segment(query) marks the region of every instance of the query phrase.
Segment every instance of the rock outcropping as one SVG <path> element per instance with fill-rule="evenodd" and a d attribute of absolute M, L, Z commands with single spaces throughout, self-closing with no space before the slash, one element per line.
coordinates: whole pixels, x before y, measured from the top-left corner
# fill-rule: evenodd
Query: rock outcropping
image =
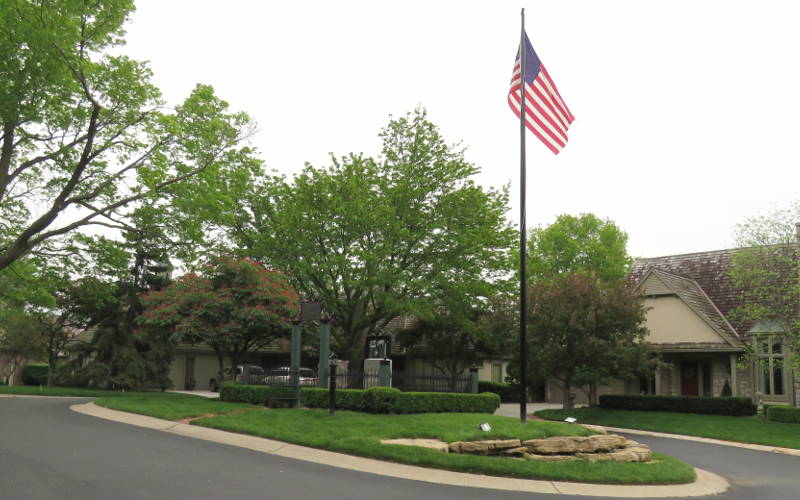
<path fill-rule="evenodd" d="M 450 443 L 434 440 L 409 439 L 383 440 L 383 444 L 396 444 L 427 447 L 445 452 L 524 458 L 552 462 L 584 459 L 593 462 L 609 461 L 620 462 L 649 462 L 652 458 L 651 450 L 646 446 L 618 435 L 610 434 L 600 434 L 589 436 L 577 436 L 555 437 L 522 441 L 515 439 L 468 441 L 461 441 Z"/>

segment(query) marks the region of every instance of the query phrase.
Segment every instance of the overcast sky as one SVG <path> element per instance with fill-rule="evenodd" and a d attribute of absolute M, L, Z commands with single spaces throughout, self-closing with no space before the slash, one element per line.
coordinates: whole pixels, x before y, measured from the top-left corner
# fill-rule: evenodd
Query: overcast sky
<path fill-rule="evenodd" d="M 569 130 L 569 145 L 557 157 L 528 133 L 528 226 L 551 224 L 558 214 L 590 212 L 616 222 L 629 236 L 629 253 L 645 257 L 719 249 L 733 246 L 733 226 L 745 218 L 797 201 L 800 176 L 800 57 L 800 1 L 677 0 L 476 2 L 468 1 L 383 1 L 137 0 L 124 53 L 151 62 L 155 81 L 169 104 L 179 104 L 197 82 L 211 84 L 235 109 L 247 111 L 259 124 L 253 142 L 268 167 L 292 176 L 306 163 L 327 165 L 329 152 L 378 154 L 378 133 L 388 120 L 422 105 L 450 143 L 460 141 L 467 147 L 467 158 L 483 170 L 476 181 L 487 186 L 511 185 L 510 221 L 519 222 L 519 123 L 505 101 L 519 38 L 520 8 L 525 6 L 527 33 L 576 119 Z"/>

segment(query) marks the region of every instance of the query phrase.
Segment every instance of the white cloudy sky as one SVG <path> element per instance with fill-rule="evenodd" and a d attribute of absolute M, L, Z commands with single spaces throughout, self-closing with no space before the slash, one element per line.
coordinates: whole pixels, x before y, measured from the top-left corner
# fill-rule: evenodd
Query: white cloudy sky
<path fill-rule="evenodd" d="M 511 185 L 511 221 L 519 221 L 519 124 L 505 102 L 519 35 L 520 7 L 526 7 L 527 30 L 538 53 L 575 116 L 568 147 L 557 157 L 528 135 L 528 225 L 550 224 L 557 214 L 590 212 L 613 220 L 629 234 L 629 252 L 638 257 L 719 249 L 732 246 L 732 227 L 743 219 L 797 201 L 800 176 L 800 57 L 800 1 L 667 0 L 475 2 L 471 1 L 375 1 L 139 0 L 128 30 L 127 55 L 149 61 L 168 103 L 177 104 L 197 82 L 208 83 L 236 109 L 246 110 L 257 120 L 259 131 L 253 140 L 268 166 L 291 176 L 306 163 L 325 165 L 329 152 L 378 154 L 378 131 L 392 115 L 398 116 L 422 104 L 450 142 L 463 141 L 469 160 L 482 167 L 478 182 L 488 186 Z"/>

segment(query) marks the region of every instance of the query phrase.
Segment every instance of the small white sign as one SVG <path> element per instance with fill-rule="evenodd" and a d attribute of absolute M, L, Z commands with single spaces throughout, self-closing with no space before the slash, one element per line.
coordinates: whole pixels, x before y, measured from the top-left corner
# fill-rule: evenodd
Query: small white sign
<path fill-rule="evenodd" d="M 565 422 L 571 423 L 575 423 L 577 420 L 576 418 L 572 417 L 567 417 L 566 419 L 565 417 Z"/>
<path fill-rule="evenodd" d="M 482 431 L 486 431 L 487 432 L 491 430 L 491 427 L 489 423 L 483 423 L 479 425 L 479 427 Z"/>

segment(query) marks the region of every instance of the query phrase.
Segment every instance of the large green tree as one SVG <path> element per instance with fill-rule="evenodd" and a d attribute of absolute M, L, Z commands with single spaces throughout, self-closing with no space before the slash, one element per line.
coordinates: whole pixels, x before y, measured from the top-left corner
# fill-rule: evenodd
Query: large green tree
<path fill-rule="evenodd" d="M 750 325 L 761 322 L 760 328 L 780 337 L 787 351 L 794 355 L 787 358 L 800 370 L 800 225 L 800 202 L 796 202 L 788 208 L 775 210 L 767 214 L 749 218 L 735 228 L 736 242 L 739 247 L 733 254 L 729 275 L 735 288 L 742 291 L 741 304 L 733 313 L 740 319 Z"/>
<path fill-rule="evenodd" d="M 57 255 L 75 250 L 69 235 L 93 225 L 124 231 L 129 230 L 132 210 L 143 204 L 162 208 L 175 207 L 167 221 L 182 222 L 184 232 L 202 238 L 209 228 L 186 214 L 203 208 L 205 216 L 222 216 L 235 202 L 236 194 L 224 195 L 226 190 L 239 186 L 247 172 L 261 168 L 241 142 L 252 130 L 245 113 L 231 113 L 209 86 L 198 85 L 184 102 L 172 110 L 166 110 L 146 64 L 117 54 L 113 49 L 124 43 L 123 24 L 134 9 L 132 0 L 5 0 L 0 3 L 0 137 L 0 273 L 27 255 Z"/>
<path fill-rule="evenodd" d="M 390 121 L 380 134 L 383 144 L 381 157 L 374 159 L 357 153 L 331 159 L 330 167 L 307 167 L 290 182 L 273 178 L 241 214 L 237 238 L 248 253 L 288 273 L 302 294 L 320 299 L 335 319 L 333 347 L 342 359 L 362 360 L 365 337 L 402 313 L 411 313 L 422 319 L 432 318 L 444 301 L 443 295 L 458 296 L 464 304 L 475 304 L 496 292 L 496 281 L 509 270 L 509 253 L 515 234 L 506 220 L 507 192 L 481 188 L 471 178 L 479 169 L 465 160 L 462 148 L 448 145 L 422 109 Z"/>
<path fill-rule="evenodd" d="M 558 381 L 563 391 L 563 407 L 567 409 L 573 406 L 573 389 L 580 387 L 590 387 L 613 378 L 629 378 L 647 373 L 652 366 L 649 346 L 644 341 L 648 330 L 644 327 L 645 309 L 642 299 L 620 281 L 604 282 L 594 276 L 581 273 L 571 273 L 546 281 L 540 281 L 530 287 L 530 298 L 527 312 L 530 373 L 532 380 L 548 379 Z"/>
<path fill-rule="evenodd" d="M 527 337 L 529 349 L 528 375 L 529 389 L 534 392 L 546 380 L 558 380 L 568 395 L 576 388 L 586 388 L 592 400 L 597 384 L 614 377 L 628 377 L 648 367 L 649 359 L 641 353 L 647 349 L 640 344 L 643 336 L 632 318 L 637 306 L 633 297 L 627 297 L 624 280 L 633 261 L 626 251 L 627 235 L 613 221 L 589 213 L 576 216 L 565 214 L 559 216 L 552 225 L 533 229 L 530 234 L 527 265 L 530 283 L 527 314 L 529 327 Z M 510 315 L 511 307 L 497 309 L 494 320 L 495 331 L 505 320 L 508 331 L 518 331 L 518 304 L 515 315 Z M 519 377 L 520 363 L 518 353 L 509 370 L 510 374 Z M 622 328 L 615 332 L 608 326 L 616 314 Z M 582 348 L 593 344 L 594 354 L 581 358 Z M 591 323 L 600 315 L 606 320 L 607 325 Z M 563 308 L 562 317 L 557 317 L 559 307 Z M 571 400 L 565 400 L 564 405 L 572 405 Z"/>

